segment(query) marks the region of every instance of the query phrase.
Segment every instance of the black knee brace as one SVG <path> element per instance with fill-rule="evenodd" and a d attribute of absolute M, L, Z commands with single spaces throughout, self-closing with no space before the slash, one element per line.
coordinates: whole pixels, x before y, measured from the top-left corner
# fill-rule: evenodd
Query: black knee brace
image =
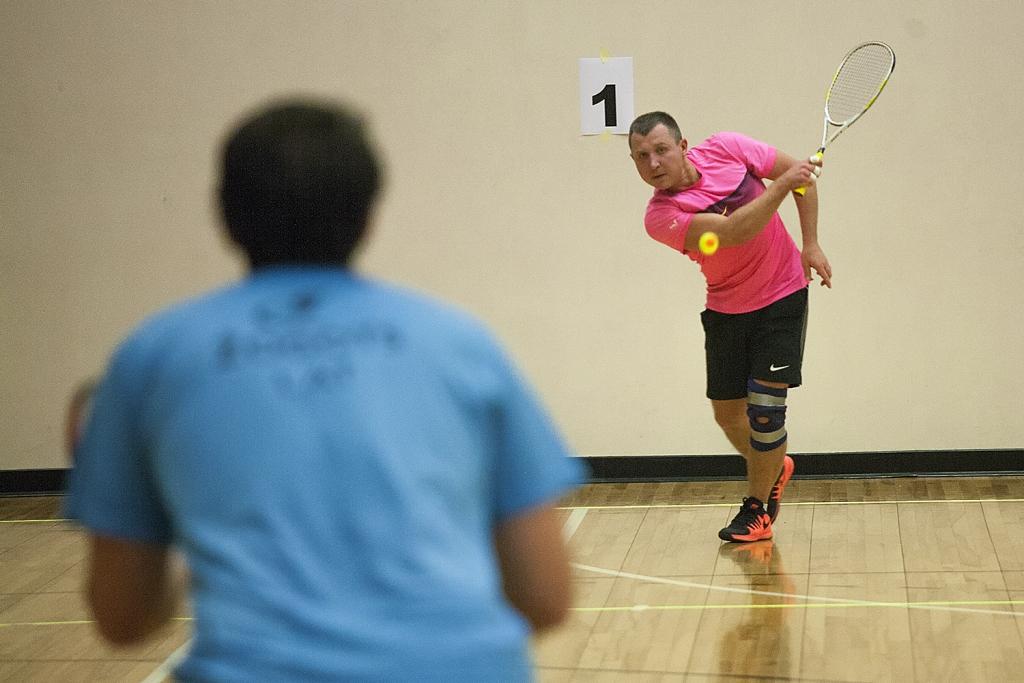
<path fill-rule="evenodd" d="M 788 440 L 785 426 L 786 400 L 788 389 L 768 387 L 751 378 L 748 382 L 748 406 L 747 413 L 751 428 L 751 445 L 756 451 L 766 452 L 776 449 Z"/>

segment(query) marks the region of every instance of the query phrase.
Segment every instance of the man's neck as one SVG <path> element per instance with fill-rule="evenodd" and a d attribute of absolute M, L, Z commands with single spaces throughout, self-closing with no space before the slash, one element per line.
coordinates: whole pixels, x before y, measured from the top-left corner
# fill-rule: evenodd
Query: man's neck
<path fill-rule="evenodd" d="M 692 163 L 685 159 L 684 160 L 684 164 L 682 177 L 678 186 L 672 189 L 677 192 L 685 190 L 695 185 L 700 180 L 702 176 L 701 174 Z"/>

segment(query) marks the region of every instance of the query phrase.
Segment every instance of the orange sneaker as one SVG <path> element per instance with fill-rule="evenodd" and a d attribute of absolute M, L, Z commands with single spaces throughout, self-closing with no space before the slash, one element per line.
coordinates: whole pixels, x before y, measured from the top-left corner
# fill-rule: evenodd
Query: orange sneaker
<path fill-rule="evenodd" d="M 767 511 L 773 523 L 778 516 L 782 495 L 786 485 L 792 476 L 795 466 L 793 459 L 787 455 L 784 458 L 782 469 L 776 481 L 771 490 L 767 503 Z"/>
<path fill-rule="evenodd" d="M 739 512 L 729 525 L 719 531 L 719 538 L 725 541 L 734 542 L 749 542 L 769 539 L 773 536 L 771 519 L 762 502 L 754 497 L 744 498 Z"/>

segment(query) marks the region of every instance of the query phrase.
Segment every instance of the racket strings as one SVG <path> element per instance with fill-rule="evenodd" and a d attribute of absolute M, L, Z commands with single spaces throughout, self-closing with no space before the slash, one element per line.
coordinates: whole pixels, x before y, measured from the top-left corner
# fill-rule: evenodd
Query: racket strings
<path fill-rule="evenodd" d="M 840 125 L 858 116 L 869 106 L 885 84 L 894 67 L 894 55 L 888 47 L 880 44 L 869 44 L 860 47 L 849 54 L 841 66 L 829 91 L 826 103 L 826 115 L 833 124 Z"/>

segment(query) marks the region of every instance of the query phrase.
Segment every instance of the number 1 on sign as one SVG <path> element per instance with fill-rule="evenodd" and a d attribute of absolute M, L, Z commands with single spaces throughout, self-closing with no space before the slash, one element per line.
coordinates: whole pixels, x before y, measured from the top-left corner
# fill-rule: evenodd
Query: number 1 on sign
<path fill-rule="evenodd" d="M 615 84 L 606 84 L 604 88 L 592 97 L 592 103 L 596 105 L 604 101 L 604 108 L 605 126 L 613 128 L 617 125 L 616 92 L 616 88 Z"/>

